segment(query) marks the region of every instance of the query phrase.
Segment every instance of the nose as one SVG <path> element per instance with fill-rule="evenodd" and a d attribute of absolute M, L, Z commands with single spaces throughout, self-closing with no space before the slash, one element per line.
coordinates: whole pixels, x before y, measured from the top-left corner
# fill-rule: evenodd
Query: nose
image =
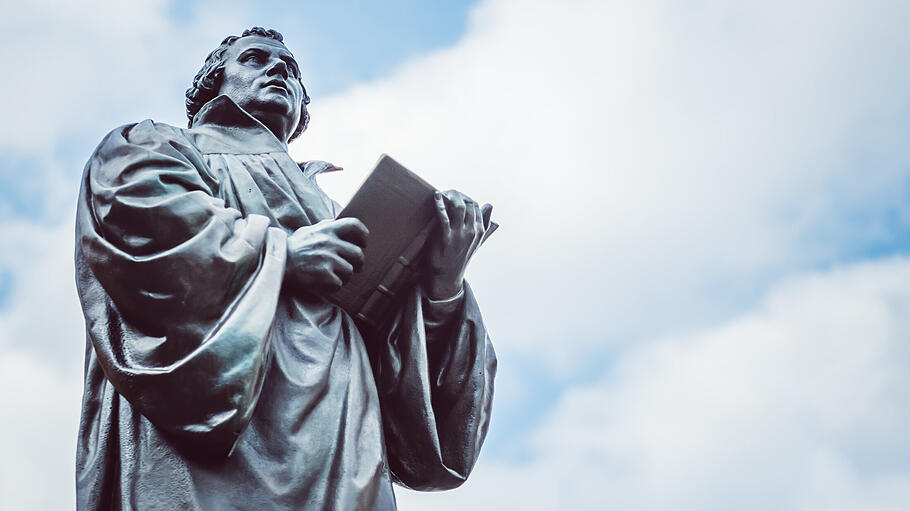
<path fill-rule="evenodd" d="M 286 63 L 281 59 L 274 59 L 272 64 L 269 68 L 267 72 L 268 76 L 279 74 L 286 79 L 289 77 L 288 67 Z"/>

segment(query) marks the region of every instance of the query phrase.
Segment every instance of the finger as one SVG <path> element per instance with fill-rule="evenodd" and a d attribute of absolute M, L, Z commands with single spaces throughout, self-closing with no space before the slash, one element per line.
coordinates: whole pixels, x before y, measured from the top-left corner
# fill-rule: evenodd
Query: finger
<path fill-rule="evenodd" d="M 483 225 L 485 231 L 489 227 L 493 208 L 492 204 L 486 203 L 481 208 L 482 211 Z"/>
<path fill-rule="evenodd" d="M 442 193 L 437 190 L 434 194 L 434 200 L 436 207 L 436 213 L 444 236 L 448 236 L 452 232 L 446 205 Z"/>
<path fill-rule="evenodd" d="M 351 263 L 339 256 L 333 254 L 332 259 L 332 271 L 340 280 L 342 284 L 346 283 L 350 278 L 354 272 L 354 268 Z"/>
<path fill-rule="evenodd" d="M 470 237 L 471 235 L 469 250 L 469 254 L 473 253 L 473 252 L 479 244 L 484 232 L 482 222 L 482 214 L 480 210 L 480 206 L 476 203 L 469 205 L 473 211 L 473 222 L 465 228 L 470 230 Z"/>
<path fill-rule="evenodd" d="M 339 290 L 344 284 L 339 276 L 332 271 L 327 271 L 322 273 L 322 277 L 315 286 L 319 287 L 324 293 L 332 293 Z"/>
<path fill-rule="evenodd" d="M 465 200 L 465 204 L 466 206 L 464 224 L 467 227 L 473 229 L 476 221 L 479 216 L 479 211 L 477 203 L 469 200 Z"/>
<path fill-rule="evenodd" d="M 450 190 L 462 198 L 463 201 L 467 203 L 472 203 L 476 202 L 474 199 L 467 195 L 463 193 L 456 190 Z"/>
<path fill-rule="evenodd" d="M 443 193 L 446 200 L 450 224 L 453 228 L 457 228 L 463 225 L 466 211 L 466 206 L 463 198 L 461 194 L 453 189 Z"/>
<path fill-rule="evenodd" d="M 364 253 L 362 248 L 355 244 L 342 240 L 338 240 L 335 248 L 338 255 L 351 264 L 355 272 L 359 272 L 362 270 L 364 262 Z"/>
<path fill-rule="evenodd" d="M 474 219 L 475 219 L 473 227 L 475 235 L 475 242 L 478 241 L 484 232 L 483 215 L 481 208 L 479 204 L 475 203 L 474 206 Z"/>
<path fill-rule="evenodd" d="M 337 237 L 349 242 L 354 243 L 362 247 L 366 247 L 366 241 L 369 234 L 369 231 L 362 221 L 356 218 L 349 217 L 335 220 L 328 227 L 334 231 Z"/>

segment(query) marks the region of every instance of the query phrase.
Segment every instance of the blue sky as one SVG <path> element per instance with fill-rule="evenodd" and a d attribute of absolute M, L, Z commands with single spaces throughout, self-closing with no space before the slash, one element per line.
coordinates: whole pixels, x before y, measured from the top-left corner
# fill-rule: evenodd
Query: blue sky
<path fill-rule="evenodd" d="M 456 187 L 493 206 L 502 227 L 473 260 L 469 275 L 501 359 L 492 427 L 474 475 L 463 488 L 438 495 L 398 491 L 401 508 L 657 509 L 901 509 L 910 498 L 910 371 L 910 260 L 905 256 L 910 242 L 910 75 L 904 66 L 910 45 L 906 7 L 896 3 L 808 2 L 564 2 L 492 0 L 438 4 L 345 2 L 151 2 L 133 5 L 98 0 L 83 8 L 52 1 L 14 6 L 0 24 L 4 62 L 18 62 L 21 72 L 0 84 L 0 101 L 9 121 L 0 126 L 0 376 L 0 397 L 12 412 L 0 423 L 1 493 L 22 509 L 70 508 L 84 338 L 72 272 L 72 221 L 80 170 L 101 136 L 118 125 L 147 118 L 183 126 L 183 92 L 207 54 L 223 37 L 255 24 L 278 28 L 300 61 L 313 104 L 311 129 L 290 147 L 293 157 L 333 161 L 347 170 L 321 178 L 322 186 L 343 204 L 380 153 L 389 153 L 441 188 Z"/>
<path fill-rule="evenodd" d="M 466 29 L 468 9 L 473 2 L 461 0 L 433 4 L 415 1 L 368 2 L 347 0 L 338 2 L 296 1 L 274 2 L 256 11 L 252 23 L 270 27 L 279 27 L 293 41 L 308 78 L 308 90 L 313 98 L 336 93 L 355 84 L 383 77 L 409 58 L 455 43 Z M 187 24 L 205 15 L 206 9 L 198 2 L 172 2 L 168 12 L 178 24 Z"/>

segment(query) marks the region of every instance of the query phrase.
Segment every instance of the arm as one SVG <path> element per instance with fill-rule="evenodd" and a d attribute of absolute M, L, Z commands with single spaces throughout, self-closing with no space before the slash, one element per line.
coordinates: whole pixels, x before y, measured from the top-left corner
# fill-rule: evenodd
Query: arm
<path fill-rule="evenodd" d="M 265 217 L 254 215 L 245 218 L 218 199 L 202 159 L 176 129 L 147 122 L 113 131 L 100 145 L 86 167 L 77 216 L 77 280 L 90 339 L 108 380 L 132 405 L 158 428 L 188 446 L 223 455 L 228 454 L 253 412 L 265 374 L 271 326 L 284 273 L 286 249 L 284 232 L 270 227 Z"/>
<path fill-rule="evenodd" d="M 428 252 L 429 279 L 408 296 L 390 325 L 383 333 L 368 340 L 373 356 L 374 371 L 381 402 L 389 465 L 397 481 L 413 489 L 434 490 L 453 488 L 464 482 L 475 464 L 489 424 L 496 367 L 496 357 L 471 288 L 463 281 L 464 268 L 479 243 L 482 227 L 479 208 L 473 207 L 472 217 L 466 219 L 466 209 L 472 205 L 456 192 L 447 192 L 445 198 L 437 197 L 442 227 Z"/>

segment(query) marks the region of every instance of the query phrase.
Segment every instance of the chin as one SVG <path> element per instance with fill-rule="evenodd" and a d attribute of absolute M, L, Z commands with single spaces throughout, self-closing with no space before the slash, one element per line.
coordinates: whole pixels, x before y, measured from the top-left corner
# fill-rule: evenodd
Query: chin
<path fill-rule="evenodd" d="M 260 98 L 251 105 L 248 109 L 257 111 L 266 112 L 272 114 L 278 114 L 288 116 L 293 116 L 295 108 L 290 99 L 280 94 L 275 93 Z"/>

